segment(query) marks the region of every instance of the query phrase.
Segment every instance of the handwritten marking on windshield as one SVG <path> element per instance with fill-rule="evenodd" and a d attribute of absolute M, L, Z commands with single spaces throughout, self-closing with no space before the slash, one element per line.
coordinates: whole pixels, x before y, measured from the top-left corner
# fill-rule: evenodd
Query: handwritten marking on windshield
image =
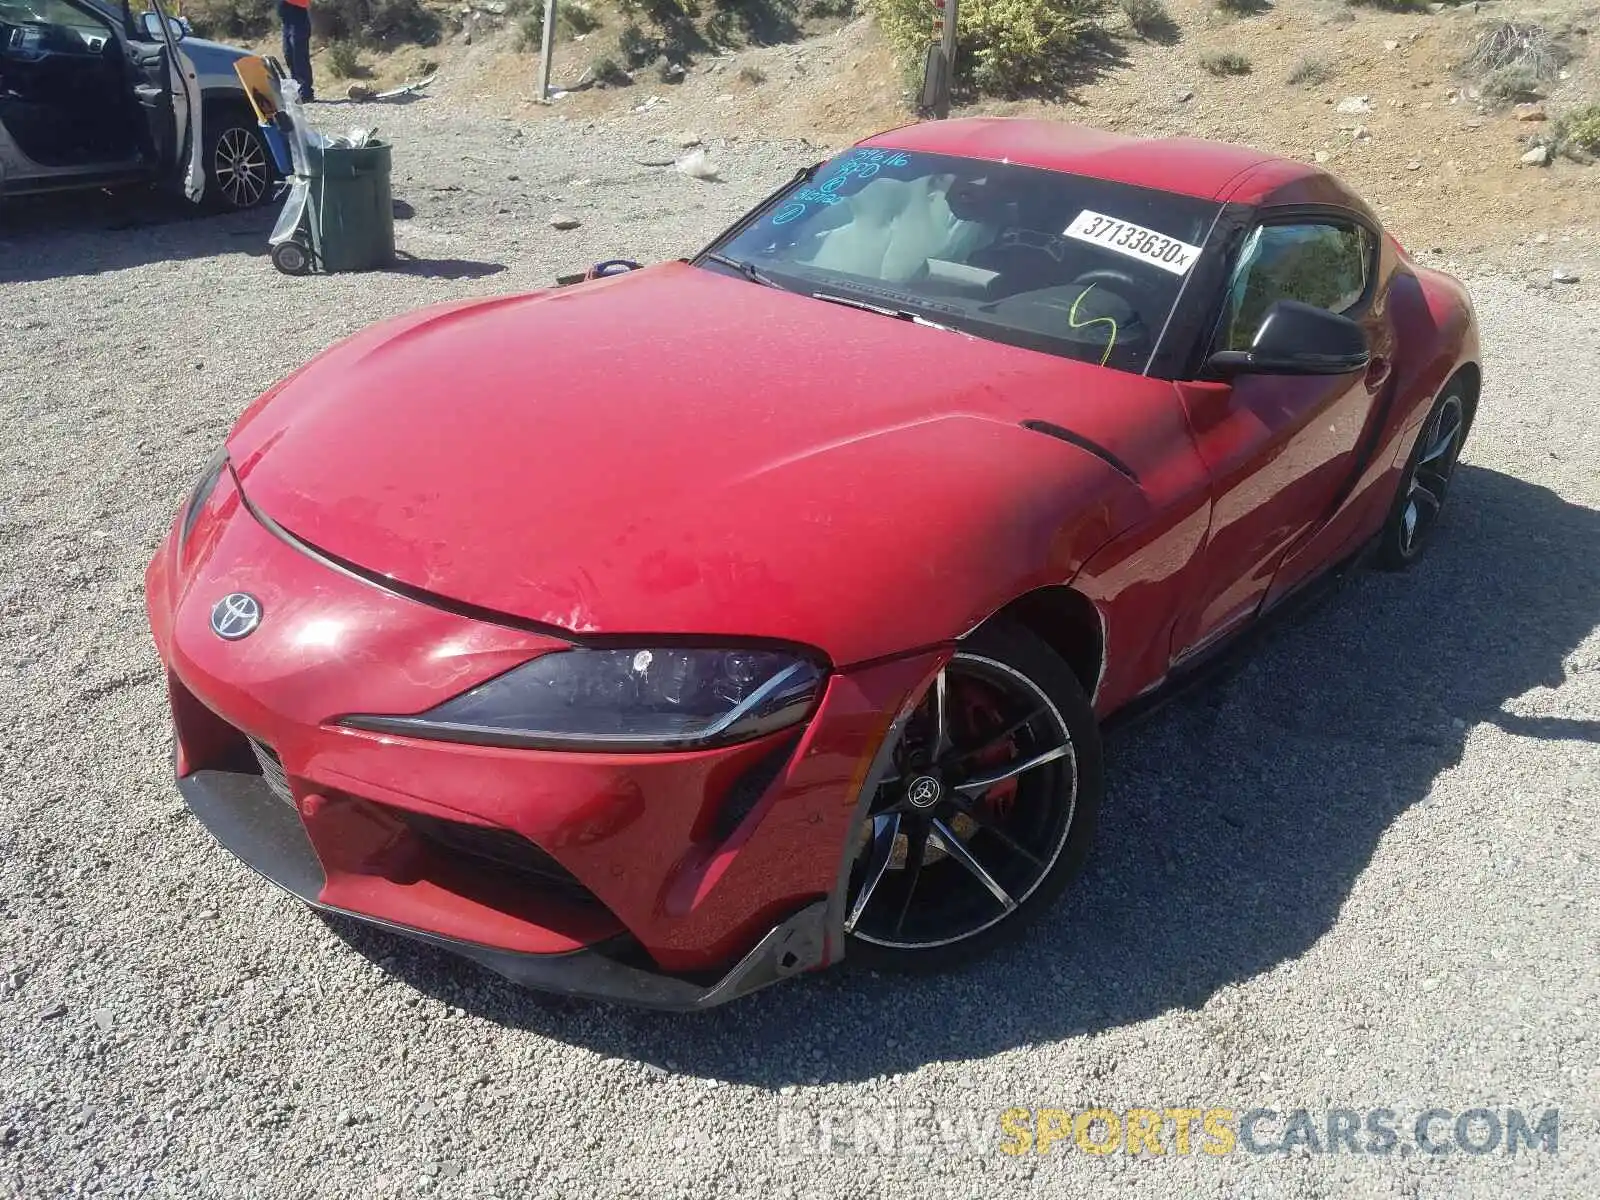
<path fill-rule="evenodd" d="M 909 156 L 902 152 L 873 148 L 857 148 L 835 168 L 835 172 L 815 188 L 804 188 L 790 195 L 769 219 L 773 226 L 785 225 L 805 215 L 814 206 L 836 204 L 846 198 L 837 193 L 851 179 L 869 180 L 887 167 L 908 166 Z"/>
<path fill-rule="evenodd" d="M 1118 322 L 1110 316 L 1095 317 L 1081 322 L 1077 319 L 1079 305 L 1098 285 L 1091 284 L 1080 293 L 1073 303 L 1068 313 L 1068 324 L 1074 330 L 1089 328 L 1098 324 L 1109 324 L 1111 329 L 1107 344 L 1099 362 L 1099 366 L 1105 366 L 1115 346 L 1119 330 Z"/>

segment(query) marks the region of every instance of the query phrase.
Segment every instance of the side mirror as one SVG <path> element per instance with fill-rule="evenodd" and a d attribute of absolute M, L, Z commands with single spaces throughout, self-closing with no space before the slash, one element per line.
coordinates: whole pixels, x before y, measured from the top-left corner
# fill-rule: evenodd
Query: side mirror
<path fill-rule="evenodd" d="M 157 12 L 147 11 L 142 14 L 142 25 L 147 36 L 153 40 L 160 41 L 163 37 L 161 16 Z M 174 42 L 181 41 L 186 35 L 188 31 L 187 23 L 175 18 L 168 17 L 167 28 Z"/>
<path fill-rule="evenodd" d="M 1244 374 L 1313 375 L 1343 375 L 1366 368 L 1371 356 L 1364 329 L 1351 319 L 1299 301 L 1278 300 L 1269 307 L 1248 350 L 1215 352 L 1206 363 L 1208 372 L 1225 379 Z"/>

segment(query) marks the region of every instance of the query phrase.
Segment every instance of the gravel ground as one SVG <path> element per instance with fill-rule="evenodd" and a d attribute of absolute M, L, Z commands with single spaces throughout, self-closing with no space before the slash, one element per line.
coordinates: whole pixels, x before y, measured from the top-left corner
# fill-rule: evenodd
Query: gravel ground
<path fill-rule="evenodd" d="M 703 183 L 639 163 L 676 152 L 629 125 L 474 123 L 426 102 L 380 112 L 330 109 L 333 126 L 379 121 L 398 140 L 404 269 L 381 275 L 286 280 L 263 257 L 267 217 L 182 221 L 146 204 L 54 201 L 0 214 L 0 713 L 0 1196 L 371 1197 L 1063 1195 L 1564 1197 L 1600 1194 L 1596 801 L 1600 790 L 1600 443 L 1591 397 L 1600 368 L 1600 312 L 1592 282 L 1538 292 L 1511 278 L 1476 279 L 1490 381 L 1440 543 L 1414 573 L 1356 578 L 1313 615 L 1280 633 L 1240 675 L 1115 738 L 1101 842 L 1081 887 L 1013 951 L 959 977 L 907 982 L 847 970 L 789 984 L 699 1018 L 660 1017 L 533 996 L 388 936 L 318 919 L 228 858 L 184 811 L 170 779 L 170 731 L 142 611 L 142 569 L 196 469 L 249 398 L 318 349 L 375 318 L 446 297 L 530 288 L 600 257 L 685 254 L 813 152 L 798 144 L 713 145 L 728 183 Z M 1394 1109 L 1401 1142 L 1391 1154 L 1249 1153 L 1088 1156 L 1066 1139 L 1045 1155 L 996 1152 L 1003 1108 L 1298 1108 Z M 1414 1153 L 1411 1120 L 1427 1108 L 1560 1111 L 1557 1152 Z M 852 1113 L 875 1123 L 879 1141 L 858 1142 Z M 583 221 L 569 234 L 547 228 L 557 210 Z M 835 1122 L 831 1153 L 819 1154 L 821 1120 Z"/>

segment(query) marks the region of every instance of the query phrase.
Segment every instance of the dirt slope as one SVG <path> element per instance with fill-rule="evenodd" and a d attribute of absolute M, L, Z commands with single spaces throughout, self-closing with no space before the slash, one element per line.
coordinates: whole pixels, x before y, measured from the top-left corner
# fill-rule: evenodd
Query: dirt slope
<path fill-rule="evenodd" d="M 1600 167 L 1559 158 L 1549 167 L 1527 166 L 1521 157 L 1550 127 L 1478 99 L 1475 76 L 1460 69 L 1477 33 L 1499 20 L 1535 21 L 1558 33 L 1573 57 L 1545 89 L 1548 117 L 1600 96 L 1600 40 L 1589 37 L 1600 5 L 1563 0 L 1541 5 L 1482 3 L 1435 13 L 1397 13 L 1321 0 L 1279 0 L 1245 16 L 1225 13 L 1204 0 L 1172 0 L 1173 30 L 1159 42 L 1137 38 L 1108 16 L 1109 55 L 1074 94 L 1043 101 L 985 102 L 959 111 L 1042 116 L 1145 135 L 1188 135 L 1244 142 L 1301 159 L 1322 161 L 1370 200 L 1409 247 L 1454 262 L 1484 261 L 1527 271 L 1530 280 L 1548 282 L 1552 265 L 1600 271 Z M 826 149 L 911 119 L 900 71 L 871 21 L 860 17 L 826 34 L 785 45 L 757 47 L 691 61 L 683 83 L 664 83 L 646 66 L 629 86 L 570 92 L 544 107 L 533 102 L 536 57 L 516 50 L 513 27 L 467 39 L 459 31 L 448 44 L 381 62 L 381 78 L 403 77 L 426 58 L 443 64 L 430 101 L 526 120 L 599 122 L 638 134 L 642 158 L 658 157 L 690 134 L 715 142 L 753 137 L 803 137 Z M 616 45 L 614 25 L 558 45 L 553 81 L 570 85 Z M 1224 49 L 1244 55 L 1249 73 L 1219 77 L 1201 64 Z M 1313 84 L 1290 84 L 1291 75 L 1309 61 L 1327 78 Z M 1341 113 L 1341 102 L 1366 97 L 1371 111 Z"/>

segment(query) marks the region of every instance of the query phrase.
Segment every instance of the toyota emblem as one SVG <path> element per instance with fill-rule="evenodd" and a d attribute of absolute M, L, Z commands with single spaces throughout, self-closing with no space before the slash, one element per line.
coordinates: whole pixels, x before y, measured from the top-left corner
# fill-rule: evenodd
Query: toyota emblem
<path fill-rule="evenodd" d="M 262 616 L 262 605 L 253 595 L 237 592 L 228 594 L 217 601 L 211 610 L 210 619 L 211 628 L 216 635 L 226 640 L 239 640 L 249 635 L 259 626 Z"/>
<path fill-rule="evenodd" d="M 910 803 L 918 809 L 929 809 L 938 802 L 942 793 L 942 788 L 938 780 L 931 776 L 922 776 L 913 780 L 908 788 L 907 797 Z"/>

